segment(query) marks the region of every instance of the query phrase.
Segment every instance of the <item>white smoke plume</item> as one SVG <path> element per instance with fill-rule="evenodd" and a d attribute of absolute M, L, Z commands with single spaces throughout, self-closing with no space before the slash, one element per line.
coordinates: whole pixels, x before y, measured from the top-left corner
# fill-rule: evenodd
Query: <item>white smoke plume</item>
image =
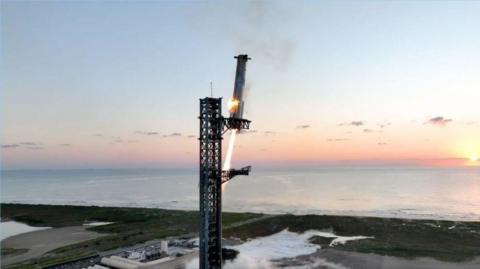
<path fill-rule="evenodd" d="M 281 3 L 272 1 L 250 1 L 245 3 L 244 7 L 240 8 L 236 19 L 225 29 L 235 43 L 238 53 L 243 53 L 247 52 L 253 56 L 263 58 L 262 61 L 273 66 L 278 69 L 283 70 L 288 66 L 292 59 L 296 45 L 295 39 L 289 35 L 286 26 L 290 16 L 288 10 L 282 7 Z"/>
<path fill-rule="evenodd" d="M 234 147 L 237 130 L 232 130 L 231 133 L 229 142 L 225 159 L 224 161 L 223 170 L 228 170 L 231 168 L 231 164 Z M 222 184 L 222 191 L 224 191 L 228 183 L 226 182 Z"/>
<path fill-rule="evenodd" d="M 236 246 L 230 246 L 229 248 L 239 251 L 239 254 L 235 260 L 226 262 L 223 268 L 228 269 L 261 269 L 288 268 L 292 269 L 315 268 L 340 269 L 346 269 L 346 267 L 339 264 L 333 263 L 317 257 L 312 257 L 300 265 L 285 267 L 286 265 L 279 262 L 283 259 L 295 259 L 296 257 L 313 254 L 319 250 L 320 246 L 310 243 L 309 239 L 314 235 L 325 237 L 333 238 L 331 245 L 342 244 L 348 241 L 355 240 L 360 240 L 370 238 L 365 236 L 339 236 L 330 232 L 310 230 L 300 234 L 285 230 L 275 234 L 264 237 L 257 238 Z M 187 269 L 198 269 L 198 258 L 188 264 Z"/>
<path fill-rule="evenodd" d="M 288 8 L 278 1 L 260 1 L 229 1 L 210 3 L 206 3 L 195 9 L 191 16 L 192 20 L 192 27 L 203 36 L 216 39 L 220 42 L 225 41 L 232 43 L 235 50 L 231 54 L 249 54 L 254 60 L 273 67 L 277 70 L 286 70 L 293 57 L 297 42 L 289 28 L 291 13 Z"/>

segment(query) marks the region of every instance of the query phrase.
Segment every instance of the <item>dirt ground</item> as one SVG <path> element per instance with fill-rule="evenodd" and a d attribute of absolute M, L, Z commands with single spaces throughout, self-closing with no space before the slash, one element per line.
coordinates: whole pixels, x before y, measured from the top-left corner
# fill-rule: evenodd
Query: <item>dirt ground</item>
<path fill-rule="evenodd" d="M 1 242 L 1 248 L 28 249 L 28 251 L 22 254 L 16 255 L 9 255 L 2 257 L 1 262 L 2 267 L 5 266 L 41 256 L 47 252 L 57 248 L 75 243 L 97 238 L 104 235 L 91 231 L 87 231 L 85 226 L 70 226 L 72 227 L 67 227 L 35 231 L 14 236 L 7 238 Z"/>

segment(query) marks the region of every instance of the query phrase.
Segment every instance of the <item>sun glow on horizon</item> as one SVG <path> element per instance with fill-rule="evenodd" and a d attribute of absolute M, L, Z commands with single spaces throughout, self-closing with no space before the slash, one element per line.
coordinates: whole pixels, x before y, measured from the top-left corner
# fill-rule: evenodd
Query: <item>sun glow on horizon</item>
<path fill-rule="evenodd" d="M 479 159 L 477 154 L 475 153 L 474 153 L 470 156 L 470 160 L 473 162 L 477 162 Z"/>

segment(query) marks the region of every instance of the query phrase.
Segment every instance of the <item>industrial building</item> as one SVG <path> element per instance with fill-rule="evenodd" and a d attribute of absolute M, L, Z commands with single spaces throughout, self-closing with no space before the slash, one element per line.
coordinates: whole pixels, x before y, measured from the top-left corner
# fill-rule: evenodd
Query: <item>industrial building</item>
<path fill-rule="evenodd" d="M 159 269 L 170 268 L 170 264 L 191 259 L 197 255 L 198 251 L 198 240 L 194 239 L 171 238 L 166 240 L 156 240 L 131 247 L 109 251 L 63 263 L 45 267 L 42 269 Z"/>

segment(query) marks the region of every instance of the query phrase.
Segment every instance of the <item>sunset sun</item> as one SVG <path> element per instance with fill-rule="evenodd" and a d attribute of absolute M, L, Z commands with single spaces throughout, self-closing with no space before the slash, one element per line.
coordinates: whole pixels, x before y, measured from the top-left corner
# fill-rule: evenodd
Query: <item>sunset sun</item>
<path fill-rule="evenodd" d="M 473 162 L 475 162 L 479 160 L 478 155 L 474 153 L 474 154 L 471 155 L 470 160 Z"/>

